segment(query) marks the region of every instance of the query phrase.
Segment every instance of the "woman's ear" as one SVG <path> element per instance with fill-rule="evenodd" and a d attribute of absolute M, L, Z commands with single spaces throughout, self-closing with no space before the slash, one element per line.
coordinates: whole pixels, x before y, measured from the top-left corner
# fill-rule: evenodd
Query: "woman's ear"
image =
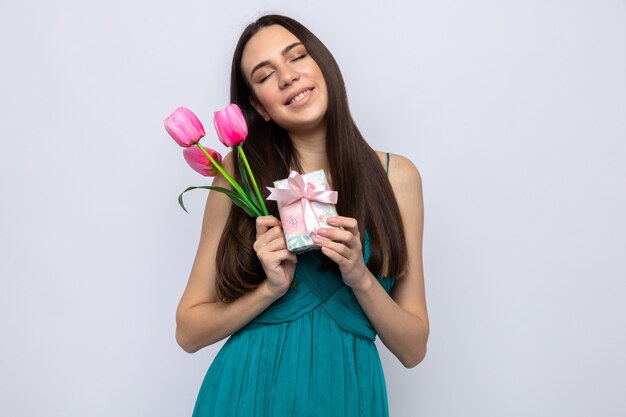
<path fill-rule="evenodd" d="M 249 99 L 249 100 L 252 105 L 265 121 L 269 121 L 271 119 L 270 118 L 267 112 L 263 106 L 251 95 L 250 94 Z"/>

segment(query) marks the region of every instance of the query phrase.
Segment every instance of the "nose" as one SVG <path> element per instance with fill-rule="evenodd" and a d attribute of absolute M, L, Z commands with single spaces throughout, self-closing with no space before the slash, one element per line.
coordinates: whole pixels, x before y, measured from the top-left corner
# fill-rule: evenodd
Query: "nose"
<path fill-rule="evenodd" d="M 299 79 L 299 73 L 293 68 L 286 67 L 281 71 L 280 84 L 280 88 L 284 88 L 292 84 L 295 80 Z"/>

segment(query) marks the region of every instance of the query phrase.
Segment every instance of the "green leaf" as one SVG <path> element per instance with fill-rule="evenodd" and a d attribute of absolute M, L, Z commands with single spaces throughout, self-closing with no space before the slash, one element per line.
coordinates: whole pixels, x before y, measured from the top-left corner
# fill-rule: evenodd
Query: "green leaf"
<path fill-rule="evenodd" d="M 245 200 L 239 196 L 239 194 L 232 190 L 227 189 L 222 187 L 212 186 L 192 186 L 183 191 L 178 197 L 178 201 L 181 207 L 187 212 L 188 212 L 184 206 L 182 197 L 185 192 L 195 189 L 206 189 L 213 190 L 224 193 L 232 200 L 234 204 L 243 209 L 245 213 L 251 217 L 256 217 L 254 211 L 250 208 Z"/>
<path fill-rule="evenodd" d="M 242 180 L 243 189 L 248 197 L 252 202 L 258 210 L 259 212 L 263 213 L 261 206 L 253 189 L 248 178 L 247 171 L 246 167 L 240 154 L 237 152 L 238 166 Z"/>

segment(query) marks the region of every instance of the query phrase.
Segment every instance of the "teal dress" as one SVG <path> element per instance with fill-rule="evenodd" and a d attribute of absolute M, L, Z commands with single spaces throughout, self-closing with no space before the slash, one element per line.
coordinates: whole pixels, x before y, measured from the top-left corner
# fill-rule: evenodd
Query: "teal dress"
<path fill-rule="evenodd" d="M 388 405 L 384 373 L 375 343 L 376 332 L 360 306 L 351 288 L 345 285 L 339 273 L 317 271 L 325 256 L 319 249 L 299 254 L 294 277 L 298 284 L 228 339 L 211 364 L 200 388 L 193 412 L 193 417 L 206 417 L 235 416 L 239 417 L 388 416 Z M 392 278 L 375 277 L 389 294 L 395 282 Z M 365 230 L 363 254 L 366 265 L 370 257 L 369 236 Z M 387 154 L 387 173 L 390 155 Z"/>

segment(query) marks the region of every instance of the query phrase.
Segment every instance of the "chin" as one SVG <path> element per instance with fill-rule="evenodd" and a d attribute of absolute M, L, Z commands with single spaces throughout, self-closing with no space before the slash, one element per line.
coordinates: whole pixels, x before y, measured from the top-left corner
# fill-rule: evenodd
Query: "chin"
<path fill-rule="evenodd" d="M 326 122 L 326 112 L 323 113 L 319 112 L 310 112 L 312 113 L 303 114 L 296 117 L 290 117 L 283 120 L 274 120 L 278 125 L 289 131 L 296 130 L 308 130 L 312 129 L 316 127 L 320 124 Z"/>
<path fill-rule="evenodd" d="M 299 130 L 310 130 L 314 129 L 318 127 L 326 122 L 326 118 L 324 114 L 324 116 L 308 119 L 291 123 L 288 130 L 298 131 Z"/>

